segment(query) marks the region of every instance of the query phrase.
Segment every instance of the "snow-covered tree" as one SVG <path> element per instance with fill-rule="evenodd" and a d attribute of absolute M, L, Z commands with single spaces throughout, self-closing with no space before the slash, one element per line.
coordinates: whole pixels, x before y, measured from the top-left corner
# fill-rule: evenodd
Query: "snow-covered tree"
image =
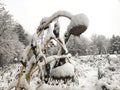
<path fill-rule="evenodd" d="M 113 54 L 116 53 L 120 54 L 120 36 L 114 36 L 114 34 L 110 40 L 110 42 L 109 53 Z"/>
<path fill-rule="evenodd" d="M 83 36 L 78 37 L 74 36 L 71 36 L 67 44 L 67 47 L 70 52 L 70 53 L 74 55 L 78 53 L 78 55 L 85 55 L 90 54 L 89 47 L 90 49 L 90 41 L 86 38 Z"/>
<path fill-rule="evenodd" d="M 105 36 L 101 35 L 95 35 L 97 34 L 94 35 L 91 37 L 92 43 L 90 43 L 94 45 L 94 50 L 95 48 L 97 52 L 97 50 L 99 51 L 95 54 L 103 54 L 107 53 L 107 52 L 109 45 L 109 41 Z"/>
<path fill-rule="evenodd" d="M 14 62 L 12 61 L 16 58 L 19 58 L 20 60 L 20 55 L 21 55 L 23 48 L 24 50 L 24 45 L 20 42 L 20 38 L 16 31 L 19 29 L 16 29 L 15 31 L 16 22 L 13 20 L 12 15 L 10 15 L 8 11 L 6 11 L 5 7 L 4 9 L 4 4 L 0 4 L 0 66 L 4 66 L 3 65 L 8 63 L 9 62 Z M 26 41 L 27 43 L 27 40 Z"/>
<path fill-rule="evenodd" d="M 17 33 L 15 34 L 18 34 L 19 41 L 22 42 L 26 47 L 29 43 L 28 37 L 29 37 L 27 33 L 25 33 L 25 31 L 22 26 L 22 25 L 16 23 L 14 27 L 14 30 L 13 31 Z"/>

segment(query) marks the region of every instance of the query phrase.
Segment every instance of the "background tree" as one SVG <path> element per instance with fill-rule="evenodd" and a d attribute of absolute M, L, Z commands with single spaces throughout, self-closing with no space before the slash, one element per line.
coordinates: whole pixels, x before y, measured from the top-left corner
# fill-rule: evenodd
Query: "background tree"
<path fill-rule="evenodd" d="M 101 35 L 95 35 L 97 34 L 93 35 L 91 38 L 92 42 L 92 46 L 93 44 L 95 49 L 96 47 L 96 52 L 98 50 L 97 54 L 103 54 L 107 53 L 107 50 L 109 45 L 109 41 L 105 36 Z"/>
<path fill-rule="evenodd" d="M 70 53 L 71 52 L 74 56 L 77 52 L 78 54 L 79 55 L 91 55 L 100 54 L 104 54 L 108 53 L 108 50 L 110 46 L 110 40 L 106 38 L 106 37 L 102 35 L 98 35 L 94 34 L 91 38 L 91 40 L 89 40 L 83 36 L 79 37 L 71 36 L 67 44 L 67 47 Z"/>
<path fill-rule="evenodd" d="M 27 44 L 23 42 L 25 41 L 27 42 L 28 40 L 24 38 L 24 36 L 26 37 L 24 33 L 24 31 L 22 27 L 22 25 L 21 27 L 19 23 L 20 30 L 19 28 L 16 28 L 16 27 L 18 24 L 13 20 L 12 15 L 10 15 L 8 11 L 5 10 L 4 5 L 5 4 L 0 4 L 0 66 L 4 66 L 2 65 L 7 64 L 10 62 L 14 62 L 13 61 L 15 58 L 20 59 L 21 56 L 20 56 L 22 53 L 23 48 L 24 50 L 24 44 Z"/>
<path fill-rule="evenodd" d="M 30 36 L 26 33 L 25 32 L 25 31 L 22 26 L 23 25 L 21 25 L 17 23 L 16 24 L 14 28 L 14 30 L 18 35 L 20 43 L 21 41 L 26 47 L 29 43 L 29 42 L 28 38 Z"/>
<path fill-rule="evenodd" d="M 70 53 L 72 53 L 74 55 L 78 53 L 78 55 L 87 55 L 89 52 L 89 47 L 90 41 L 86 38 L 83 36 L 78 37 L 74 36 L 71 36 L 67 44 L 67 47 Z"/>
<path fill-rule="evenodd" d="M 114 34 L 110 40 L 110 42 L 109 53 L 112 54 L 116 53 L 120 54 L 120 36 L 116 36 Z"/>

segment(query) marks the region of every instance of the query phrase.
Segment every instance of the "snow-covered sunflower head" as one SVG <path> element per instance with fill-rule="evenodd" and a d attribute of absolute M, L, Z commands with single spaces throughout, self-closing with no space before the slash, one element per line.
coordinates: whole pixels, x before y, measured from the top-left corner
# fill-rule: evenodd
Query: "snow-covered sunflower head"
<path fill-rule="evenodd" d="M 71 20 L 70 25 L 69 23 L 68 28 L 67 31 L 69 32 L 70 36 L 71 34 L 75 36 L 79 36 L 81 34 L 85 31 L 87 30 L 89 23 L 88 17 L 84 14 L 82 13 L 83 14 L 74 15 Z"/>

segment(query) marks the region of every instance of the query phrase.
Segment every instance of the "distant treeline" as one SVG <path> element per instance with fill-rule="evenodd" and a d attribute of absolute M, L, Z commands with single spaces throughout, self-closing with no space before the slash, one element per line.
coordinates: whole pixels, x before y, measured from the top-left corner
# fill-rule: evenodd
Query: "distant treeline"
<path fill-rule="evenodd" d="M 28 38 L 28 34 L 26 34 L 22 26 L 23 25 L 21 25 L 15 21 L 12 17 L 12 15 L 10 15 L 8 11 L 6 11 L 5 7 L 4 9 L 4 4 L 0 3 L 0 66 L 4 66 L 3 65 L 14 61 L 15 60 L 19 59 L 20 61 L 20 57 L 24 48 L 24 46 L 28 45 L 29 41 Z"/>
<path fill-rule="evenodd" d="M 112 54 L 117 53 L 115 54 L 120 54 L 120 36 L 116 36 L 114 35 L 110 37 L 112 38 L 107 38 L 103 35 L 99 35 L 95 34 L 89 39 L 88 39 L 83 36 L 77 37 L 71 36 L 68 43 L 67 42 L 67 47 L 70 53 L 71 52 L 74 56 L 75 54 L 82 55 L 91 55 L 95 54 L 93 55 L 98 54 L 108 54 L 106 53 Z"/>

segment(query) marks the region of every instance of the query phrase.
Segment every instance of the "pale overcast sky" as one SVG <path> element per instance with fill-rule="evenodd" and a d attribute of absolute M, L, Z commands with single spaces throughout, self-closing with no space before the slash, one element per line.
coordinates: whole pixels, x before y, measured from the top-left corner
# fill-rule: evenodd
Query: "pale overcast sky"
<path fill-rule="evenodd" d="M 120 35 L 120 1 L 118 0 L 4 0 L 7 10 L 9 10 L 10 14 L 12 14 L 15 19 L 16 20 L 21 24 L 22 24 L 25 30 L 30 33 L 33 34 L 36 30 L 42 17 L 49 16 L 50 16 L 55 12 L 59 10 L 65 10 L 72 13 L 73 14 L 85 13 L 88 17 L 90 21 L 89 27 L 88 30 L 82 35 L 89 37 L 93 34 L 102 34 L 108 37 L 112 36 L 113 34 Z M 61 31 L 64 32 L 66 28 L 64 28 L 68 25 L 68 21 L 67 19 L 63 19 L 61 20 L 62 24 L 62 28 Z"/>

